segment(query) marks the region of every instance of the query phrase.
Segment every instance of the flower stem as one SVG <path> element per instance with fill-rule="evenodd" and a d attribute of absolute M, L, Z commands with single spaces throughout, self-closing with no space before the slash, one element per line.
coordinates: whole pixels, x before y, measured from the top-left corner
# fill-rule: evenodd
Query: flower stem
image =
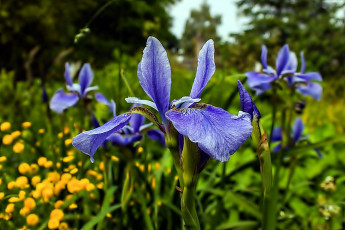
<path fill-rule="evenodd" d="M 189 186 L 185 186 L 183 192 L 181 202 L 181 208 L 182 214 L 184 221 L 184 228 L 187 230 L 200 230 L 200 226 L 196 210 L 195 201 L 195 187 L 196 186 L 193 185 Z"/>

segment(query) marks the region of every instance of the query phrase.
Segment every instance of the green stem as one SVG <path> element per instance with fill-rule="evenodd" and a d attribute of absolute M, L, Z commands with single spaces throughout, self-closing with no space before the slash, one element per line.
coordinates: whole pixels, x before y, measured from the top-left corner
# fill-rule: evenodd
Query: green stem
<path fill-rule="evenodd" d="M 196 186 L 193 185 L 189 186 L 185 186 L 183 192 L 181 203 L 182 214 L 184 221 L 184 228 L 187 230 L 200 230 L 200 226 L 196 210 L 195 199 L 195 187 Z"/>
<path fill-rule="evenodd" d="M 276 104 L 277 98 L 277 94 L 275 85 L 274 84 L 272 89 L 273 91 L 273 99 L 272 103 L 273 101 L 272 114 L 272 121 L 270 130 L 269 139 L 269 146 L 271 146 L 272 136 L 273 131 L 275 124 L 276 117 L 277 103 Z"/>

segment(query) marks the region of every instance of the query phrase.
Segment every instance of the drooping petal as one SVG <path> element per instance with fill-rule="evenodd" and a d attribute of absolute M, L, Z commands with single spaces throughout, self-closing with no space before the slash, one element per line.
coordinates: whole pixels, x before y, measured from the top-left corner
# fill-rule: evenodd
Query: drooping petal
<path fill-rule="evenodd" d="M 308 82 L 307 84 L 302 84 L 297 86 L 296 89 L 303 95 L 309 95 L 315 99 L 318 100 L 320 100 L 322 95 L 322 88 L 320 84 L 312 82 Z"/>
<path fill-rule="evenodd" d="M 114 118 L 116 115 L 116 104 L 113 99 L 112 101 L 111 99 L 110 105 L 111 106 L 109 106 L 111 111 L 112 111 Z"/>
<path fill-rule="evenodd" d="M 247 113 L 251 116 L 251 121 L 255 115 L 258 119 L 262 117 L 261 116 L 260 113 L 252 99 L 250 95 L 246 90 L 240 81 L 238 79 L 238 86 L 240 98 L 241 107 L 241 111 L 243 111 Z"/>
<path fill-rule="evenodd" d="M 73 139 L 73 143 L 72 141 L 73 146 L 82 152 L 90 156 L 91 163 L 92 162 L 94 162 L 94 157 L 93 159 L 94 154 L 99 146 L 101 146 L 108 136 L 117 131 L 126 125 L 131 117 L 132 113 L 125 113 L 114 118 L 98 128 L 81 133 L 75 137 Z"/>
<path fill-rule="evenodd" d="M 253 91 L 254 89 L 256 93 L 256 95 L 259 95 L 265 92 L 271 88 L 271 84 L 269 83 L 266 83 L 252 87 Z"/>
<path fill-rule="evenodd" d="M 316 80 L 318 81 L 322 81 L 322 76 L 317 72 L 309 72 L 307 73 L 298 74 L 296 75 L 299 79 L 300 78 L 306 81 Z"/>
<path fill-rule="evenodd" d="M 296 72 L 297 68 L 298 61 L 297 60 L 296 54 L 294 52 L 290 52 L 289 57 L 289 59 L 286 65 L 282 71 L 281 70 L 281 75 L 287 74 L 291 75 L 292 73 L 292 75 Z"/>
<path fill-rule="evenodd" d="M 293 129 L 293 135 L 294 143 L 296 143 L 300 138 L 303 132 L 304 126 L 303 121 L 298 117 L 297 117 L 293 125 L 292 131 Z"/>
<path fill-rule="evenodd" d="M 55 93 L 50 102 L 50 109 L 58 113 L 61 113 L 66 109 L 73 106 L 78 102 L 79 98 L 77 94 L 73 93 L 64 93 L 62 89 L 60 89 Z"/>
<path fill-rule="evenodd" d="M 95 96 L 95 97 L 97 101 L 106 105 L 110 106 L 110 102 L 108 100 L 104 95 L 100 93 L 96 93 Z"/>
<path fill-rule="evenodd" d="M 263 69 L 267 69 L 268 65 L 267 67 L 267 47 L 264 45 L 262 45 L 261 60 L 261 64 L 262 62 Z"/>
<path fill-rule="evenodd" d="M 87 93 L 86 90 L 91 84 L 93 80 L 93 72 L 92 72 L 90 64 L 86 63 L 87 64 L 84 64 L 80 71 L 79 76 L 79 82 L 81 89 L 81 96 L 84 97 L 85 97 L 86 93 Z"/>
<path fill-rule="evenodd" d="M 92 123 L 94 128 L 96 128 L 100 127 L 100 125 L 97 119 L 93 113 L 92 115 Z"/>
<path fill-rule="evenodd" d="M 171 103 L 172 106 L 176 106 L 178 108 L 186 108 L 190 107 L 193 104 L 200 101 L 201 100 L 200 98 L 196 98 L 194 99 L 188 96 L 185 96 L 177 100 L 173 100 Z"/>
<path fill-rule="evenodd" d="M 151 101 L 147 100 L 143 100 L 135 97 L 128 97 L 124 99 L 127 101 L 125 102 L 130 103 L 137 103 L 147 105 L 151 107 L 152 108 L 153 108 L 158 111 L 158 109 L 156 105 L 156 104 Z"/>
<path fill-rule="evenodd" d="M 238 116 L 233 115 L 222 109 L 210 105 L 202 104 L 195 104 L 192 108 L 169 110 L 166 115 L 178 132 L 183 135 L 188 137 L 191 141 L 197 143 L 201 150 L 203 151 L 211 157 L 220 161 L 227 161 L 230 157 L 248 138 L 251 134 L 252 128 L 249 114 L 240 112 Z"/>
<path fill-rule="evenodd" d="M 147 132 L 148 137 L 159 142 L 164 146 L 166 146 L 165 142 L 165 138 L 164 134 L 160 130 L 152 129 Z"/>
<path fill-rule="evenodd" d="M 288 63 L 289 62 L 290 52 L 289 47 L 287 44 L 283 46 L 278 53 L 276 60 L 276 65 L 277 75 L 280 76 L 282 71 L 283 71 L 285 67 Z"/>
<path fill-rule="evenodd" d="M 306 65 L 306 63 L 304 58 L 304 54 L 302 51 L 300 54 L 301 62 L 301 66 L 300 73 L 305 73 Z"/>
<path fill-rule="evenodd" d="M 138 66 L 138 73 L 139 81 L 142 87 L 148 96 L 153 100 L 157 107 L 162 119 L 163 123 L 166 123 L 165 113 L 168 109 L 169 105 L 170 92 L 171 84 L 171 70 L 167 54 L 161 43 L 157 39 L 153 37 L 149 37 L 145 48 L 143 52 L 143 56 L 141 61 Z"/>
<path fill-rule="evenodd" d="M 64 75 L 67 85 L 72 86 L 73 84 L 70 74 L 70 71 L 69 64 L 67 61 L 65 64 L 65 71 Z"/>
<path fill-rule="evenodd" d="M 249 86 L 249 87 L 254 88 L 252 87 L 261 86 L 259 85 L 270 83 L 276 79 L 276 76 L 272 75 L 261 74 L 257 72 L 246 72 L 245 74 L 247 77 L 247 82 Z"/>
<path fill-rule="evenodd" d="M 271 133 L 272 137 L 271 138 L 272 142 L 274 142 L 281 141 L 282 139 L 282 131 L 281 127 L 275 127 L 273 130 L 272 135 Z"/>
<path fill-rule="evenodd" d="M 138 133 L 133 135 L 122 135 L 118 133 L 112 133 L 107 139 L 109 142 L 110 140 L 113 145 L 122 146 L 126 146 L 132 144 L 137 141 L 141 140 L 142 139 L 142 135 Z"/>
<path fill-rule="evenodd" d="M 131 127 L 133 128 L 134 133 L 138 133 L 141 126 L 144 124 L 145 118 L 143 115 L 137 114 L 133 114 L 129 122 Z M 143 105 L 136 103 L 138 104 L 134 104 L 132 107 L 132 108 L 134 107 L 141 106 Z"/>
<path fill-rule="evenodd" d="M 215 71 L 214 52 L 214 44 L 213 40 L 208 40 L 202 48 L 199 53 L 198 60 L 198 64 L 196 76 L 191 90 L 190 97 L 193 98 L 199 98 L 203 90 L 212 76 Z"/>

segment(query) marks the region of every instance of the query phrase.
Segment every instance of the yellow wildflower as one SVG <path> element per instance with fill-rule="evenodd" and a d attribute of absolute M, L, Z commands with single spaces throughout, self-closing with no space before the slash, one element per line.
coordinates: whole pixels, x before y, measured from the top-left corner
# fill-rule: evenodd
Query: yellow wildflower
<path fill-rule="evenodd" d="M 95 188 L 94 184 L 90 183 L 89 183 L 86 188 L 87 191 L 89 192 L 95 189 Z"/>
<path fill-rule="evenodd" d="M 76 168 L 73 169 L 69 172 L 72 174 L 76 174 L 78 171 L 78 169 Z"/>
<path fill-rule="evenodd" d="M 12 202 L 10 205 L 9 203 L 6 207 L 5 212 L 8 213 L 12 213 L 14 210 L 14 205 Z"/>
<path fill-rule="evenodd" d="M 20 209 L 20 215 L 25 216 L 29 214 L 30 212 L 30 210 L 26 207 L 24 207 Z"/>
<path fill-rule="evenodd" d="M 2 192 L 0 192 L 0 199 L 1 201 L 4 197 L 6 195 Z"/>
<path fill-rule="evenodd" d="M 19 190 L 19 195 L 18 195 L 20 200 L 24 200 L 25 198 L 26 192 L 22 190 L 20 192 Z"/>
<path fill-rule="evenodd" d="M 24 188 L 27 187 L 28 183 L 28 181 L 27 177 L 23 176 L 21 176 L 17 178 L 15 183 L 16 187 L 20 188 Z"/>
<path fill-rule="evenodd" d="M 8 201 L 11 203 L 15 203 L 20 201 L 21 200 L 17 197 L 11 197 L 11 199 L 10 197 Z"/>
<path fill-rule="evenodd" d="M 47 187 L 43 189 L 42 192 L 42 196 L 44 201 L 47 202 L 48 202 L 53 195 L 54 195 L 53 193 L 53 189 L 51 187 Z"/>
<path fill-rule="evenodd" d="M 22 125 L 23 128 L 30 128 L 31 126 L 31 122 L 23 122 Z"/>
<path fill-rule="evenodd" d="M 28 199 L 27 197 L 24 201 L 24 207 L 29 208 L 27 209 L 32 210 L 36 207 L 36 203 L 34 199 L 30 197 Z"/>
<path fill-rule="evenodd" d="M 30 173 L 31 169 L 30 165 L 26 163 L 21 163 L 18 168 L 19 173 L 24 175 L 25 174 Z"/>
<path fill-rule="evenodd" d="M 16 186 L 16 182 L 14 181 L 12 181 L 8 183 L 7 186 L 9 190 L 11 190 Z"/>
<path fill-rule="evenodd" d="M 46 131 L 44 129 L 40 129 L 39 128 L 38 133 L 42 134 Z"/>
<path fill-rule="evenodd" d="M 155 164 L 155 169 L 158 170 L 160 169 L 160 164 L 161 163 L 157 162 Z"/>
<path fill-rule="evenodd" d="M 60 209 L 54 209 L 50 214 L 50 218 L 53 219 L 58 219 L 56 220 L 61 221 L 63 219 L 64 215 L 63 211 Z"/>
<path fill-rule="evenodd" d="M 119 160 L 119 158 L 115 156 L 111 156 L 111 158 L 113 161 L 118 162 Z"/>
<path fill-rule="evenodd" d="M 157 203 L 158 206 L 161 206 L 162 205 L 162 201 L 159 200 Z"/>
<path fill-rule="evenodd" d="M 59 227 L 60 221 L 56 219 L 50 219 L 48 223 L 48 228 L 51 229 L 55 229 Z"/>
<path fill-rule="evenodd" d="M 26 221 L 28 225 L 33 226 L 37 225 L 37 224 L 39 220 L 38 216 L 35 214 L 31 214 L 27 217 Z"/>
<path fill-rule="evenodd" d="M 68 134 L 70 130 L 69 129 L 66 125 L 64 128 L 64 134 Z"/>
<path fill-rule="evenodd" d="M 13 147 L 13 151 L 16 153 L 22 153 L 24 150 L 24 144 L 20 142 L 17 142 Z"/>
<path fill-rule="evenodd" d="M 47 161 L 44 165 L 45 168 L 49 168 L 53 166 L 53 162 L 51 161 Z"/>
<path fill-rule="evenodd" d="M 38 176 L 34 176 L 31 180 L 31 184 L 34 186 L 36 186 L 41 180 L 42 179 Z"/>
<path fill-rule="evenodd" d="M 63 133 L 61 132 L 59 133 L 58 134 L 58 138 L 62 138 L 63 137 Z"/>
<path fill-rule="evenodd" d="M 31 171 L 32 174 L 36 174 L 39 170 L 39 168 L 37 164 L 32 164 L 30 165 Z"/>
<path fill-rule="evenodd" d="M 18 138 L 21 134 L 21 132 L 19 131 L 15 131 L 11 133 L 12 138 L 14 139 Z"/>
<path fill-rule="evenodd" d="M 104 184 L 105 183 L 101 182 L 96 185 L 98 189 L 103 189 L 104 185 Z"/>
<path fill-rule="evenodd" d="M 77 204 L 73 203 L 71 204 L 70 204 L 68 208 L 71 210 L 76 209 L 78 207 Z"/>
<path fill-rule="evenodd" d="M 66 139 L 65 142 L 65 146 L 70 146 L 68 145 L 72 144 L 72 138 L 68 139 Z"/>
<path fill-rule="evenodd" d="M 67 156 L 62 159 L 62 161 L 66 163 L 72 161 L 74 158 L 73 154 L 72 156 Z"/>
<path fill-rule="evenodd" d="M 144 151 L 143 147 L 139 147 L 137 151 L 138 153 L 142 153 Z"/>
<path fill-rule="evenodd" d="M 38 160 L 38 165 L 41 166 L 45 166 L 43 165 L 47 162 L 47 158 L 43 157 L 40 157 Z"/>
<path fill-rule="evenodd" d="M 60 174 L 56 172 L 50 172 L 49 171 L 48 176 L 49 181 L 55 182 L 55 183 L 60 180 Z"/>
<path fill-rule="evenodd" d="M 0 158 L 0 162 L 5 162 L 7 159 L 7 157 L 5 156 L 1 156 Z"/>
<path fill-rule="evenodd" d="M 61 167 L 61 163 L 59 162 L 57 162 L 56 165 L 57 168 L 60 168 Z"/>
<path fill-rule="evenodd" d="M 13 137 L 11 135 L 7 134 L 6 136 L 5 134 L 2 140 L 2 141 L 4 145 L 8 145 L 12 144 L 13 140 Z"/>
<path fill-rule="evenodd" d="M 69 173 L 63 173 L 61 177 L 61 180 L 67 183 L 72 177 L 73 176 Z"/>
<path fill-rule="evenodd" d="M 11 124 L 8 122 L 3 122 L 4 123 L 1 123 L 0 127 L 1 131 L 4 131 L 2 132 L 7 131 L 11 129 Z"/>
<path fill-rule="evenodd" d="M 64 181 L 58 181 L 55 185 L 54 190 L 54 194 L 57 195 L 59 194 L 61 190 L 65 189 L 66 185 Z"/>
<path fill-rule="evenodd" d="M 57 200 L 54 205 L 55 210 L 56 209 L 60 208 L 60 206 L 65 202 L 61 200 Z"/>
<path fill-rule="evenodd" d="M 61 224 L 60 222 L 59 229 L 60 230 L 68 230 L 69 228 L 68 224 L 66 222 L 62 222 Z"/>

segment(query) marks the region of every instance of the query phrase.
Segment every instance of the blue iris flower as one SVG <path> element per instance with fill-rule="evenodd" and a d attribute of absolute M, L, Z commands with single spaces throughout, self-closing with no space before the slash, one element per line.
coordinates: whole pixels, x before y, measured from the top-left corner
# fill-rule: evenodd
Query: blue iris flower
<path fill-rule="evenodd" d="M 147 105 L 153 108 L 159 112 L 163 124 L 160 128 L 167 135 L 172 125 L 181 136 L 185 136 L 192 142 L 196 143 L 205 156 L 213 158 L 220 161 L 227 161 L 234 152 L 248 139 L 252 132 L 252 128 L 249 114 L 244 112 L 240 111 L 238 116 L 233 115 L 222 109 L 206 104 L 196 103 L 200 101 L 200 95 L 215 71 L 214 54 L 214 45 L 212 40 L 207 41 L 199 53 L 198 64 L 196 76 L 189 96 L 185 96 L 178 100 L 173 100 L 170 104 L 171 70 L 167 54 L 161 43 L 155 37 L 149 37 L 137 70 L 139 81 L 143 89 L 152 101 L 131 97 L 125 100 L 130 103 L 139 103 Z M 88 155 L 92 158 L 95 152 L 105 139 L 113 133 L 123 128 L 131 119 L 134 114 L 131 111 L 115 117 L 113 119 L 96 129 L 84 132 L 76 136 L 73 140 L 73 145 L 78 149 Z"/>
<path fill-rule="evenodd" d="M 304 125 L 302 120 L 298 117 L 295 121 L 292 128 L 292 133 L 290 134 L 290 138 L 292 142 L 287 148 L 293 147 L 297 145 L 297 143 L 301 141 L 306 139 L 306 137 L 302 135 L 304 129 Z M 277 142 L 281 142 L 283 137 L 282 129 L 281 127 L 277 127 L 273 129 L 272 136 L 272 142 Z M 282 144 L 280 143 L 273 149 L 273 152 L 279 152 L 282 148 Z M 318 149 L 316 148 L 313 150 L 319 155 L 317 156 L 322 157 L 322 155 Z M 309 140 L 308 143 L 310 144 Z"/>
<path fill-rule="evenodd" d="M 58 113 L 62 113 L 66 109 L 75 105 L 79 100 L 79 98 L 84 99 L 86 98 L 88 92 L 99 89 L 97 86 L 91 86 L 93 79 L 93 73 L 89 63 L 84 64 L 79 73 L 79 78 L 78 76 L 79 83 L 73 83 L 71 77 L 69 63 L 65 63 L 65 72 L 64 76 L 67 84 L 67 88 L 68 92 L 64 92 L 63 89 L 60 89 L 55 93 L 50 102 L 50 108 L 54 111 Z"/>
<path fill-rule="evenodd" d="M 248 79 L 248 84 L 254 91 L 255 89 L 257 95 L 261 94 L 271 88 L 273 82 L 283 79 L 287 81 L 290 87 L 296 86 L 296 90 L 300 92 L 303 95 L 309 95 L 318 100 L 321 98 L 322 92 L 322 87 L 317 83 L 311 81 L 313 80 L 322 81 L 322 78 L 320 74 L 316 72 L 311 72 L 305 73 L 306 66 L 304 57 L 302 52 L 301 55 L 301 63 L 302 61 L 301 69 L 299 73 L 297 73 L 297 58 L 294 52 L 290 52 L 289 46 L 287 44 L 282 47 L 278 53 L 276 60 L 276 71 L 270 66 L 267 65 L 267 50 L 266 46 L 262 45 L 261 62 L 263 67 L 262 72 L 256 72 L 254 71 L 245 73 Z"/>
<path fill-rule="evenodd" d="M 239 80 L 238 81 L 238 86 L 240 98 L 241 110 L 249 114 L 251 118 L 252 121 L 255 116 L 258 120 L 261 118 L 261 115 L 255 104 L 252 99 L 250 95 Z"/>

